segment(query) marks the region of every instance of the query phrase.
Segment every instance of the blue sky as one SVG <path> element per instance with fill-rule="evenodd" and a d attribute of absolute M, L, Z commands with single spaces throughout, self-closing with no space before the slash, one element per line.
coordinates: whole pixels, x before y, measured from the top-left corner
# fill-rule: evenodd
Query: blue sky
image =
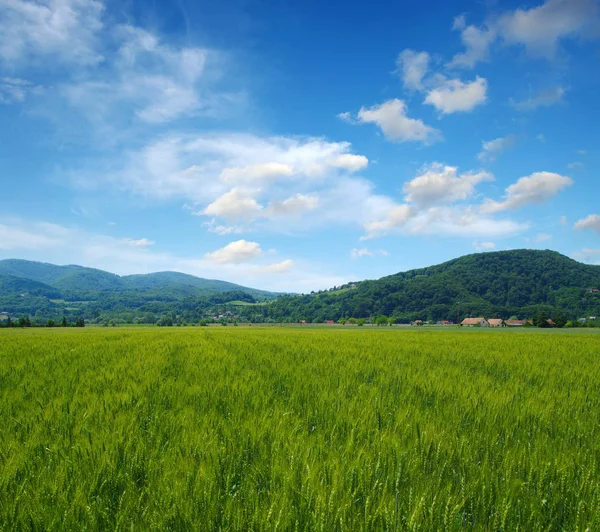
<path fill-rule="evenodd" d="M 553 249 L 587 263 L 600 263 L 600 187 L 596 170 L 600 165 L 600 4 L 598 0 L 495 1 L 315 2 L 141 0 L 0 0 L 0 256 L 97 267 L 122 274 L 175 270 L 272 290 L 304 292 L 433 264 L 476 251 L 528 248 Z"/>

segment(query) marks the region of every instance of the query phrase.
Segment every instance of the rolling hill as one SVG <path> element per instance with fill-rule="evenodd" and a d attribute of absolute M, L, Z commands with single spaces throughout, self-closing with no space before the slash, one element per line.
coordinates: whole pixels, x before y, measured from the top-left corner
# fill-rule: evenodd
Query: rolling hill
<path fill-rule="evenodd" d="M 228 282 L 201 278 L 176 272 L 163 272 L 140 275 L 121 276 L 101 270 L 74 265 L 62 266 L 16 259 L 0 260 L 0 311 L 18 315 L 26 314 L 44 319 L 62 316 L 82 316 L 88 319 L 103 316 L 123 316 L 128 319 L 135 315 L 144 315 L 149 323 L 156 316 L 174 312 L 181 307 L 188 309 L 202 309 L 231 301 L 260 302 L 275 299 L 279 294 L 246 287 Z"/>
<path fill-rule="evenodd" d="M 456 320 L 469 316 L 529 318 L 541 312 L 570 319 L 600 314 L 600 295 L 588 289 L 600 288 L 600 266 L 585 265 L 553 251 L 515 250 L 467 255 L 438 265 L 398 273 L 378 279 L 352 283 L 326 291 L 304 295 L 283 295 L 253 289 L 222 281 L 204 279 L 176 272 L 163 272 L 141 275 L 120 276 L 99 270 L 77 266 L 61 266 L 17 260 L 0 260 L 0 309 L 17 315 L 28 314 L 42 319 L 64 315 L 100 321 L 115 318 L 127 322 L 136 318 L 150 324 L 166 314 L 191 323 L 227 309 L 249 321 L 321 321 L 355 317 L 392 316 L 403 322 L 414 320 Z"/>
<path fill-rule="evenodd" d="M 381 315 L 394 316 L 403 321 L 418 319 L 428 320 L 455 320 L 471 315 L 507 318 L 511 316 L 528 317 L 542 311 L 552 315 L 560 313 L 572 318 L 600 314 L 600 297 L 586 289 L 600 287 L 600 266 L 586 265 L 553 251 L 525 250 L 480 253 L 464 256 L 435 266 L 394 274 L 380 279 L 349 284 L 330 291 L 300 296 L 283 296 L 269 306 L 269 316 L 276 320 L 297 320 L 302 319 L 320 321 L 345 317 L 367 317 Z"/>

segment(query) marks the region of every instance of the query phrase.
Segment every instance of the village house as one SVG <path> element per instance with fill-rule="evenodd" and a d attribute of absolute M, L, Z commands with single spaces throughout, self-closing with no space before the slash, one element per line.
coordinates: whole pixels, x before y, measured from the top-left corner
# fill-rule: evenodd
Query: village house
<path fill-rule="evenodd" d="M 325 323 L 329 325 L 334 325 L 335 323 L 335 321 L 333 320 L 325 320 Z"/>
<path fill-rule="evenodd" d="M 495 318 L 497 319 L 489 319 L 488 322 L 490 327 L 501 327 L 503 324 L 503 320 L 499 318 Z"/>
<path fill-rule="evenodd" d="M 448 326 L 454 325 L 455 324 L 451 321 L 446 320 L 442 320 L 437 322 L 437 325 Z"/>
<path fill-rule="evenodd" d="M 421 326 L 423 325 L 423 321 L 421 320 L 415 320 L 415 321 L 411 323 L 411 325 L 416 326 Z"/>
<path fill-rule="evenodd" d="M 533 322 L 530 320 L 505 320 L 505 325 L 509 327 L 516 327 L 528 325 L 533 325 Z"/>
<path fill-rule="evenodd" d="M 466 318 L 462 321 L 460 325 L 463 326 L 473 327 L 476 326 L 484 327 L 488 327 L 489 325 L 488 321 L 484 319 L 486 318 L 481 317 L 478 317 L 474 318 Z"/>

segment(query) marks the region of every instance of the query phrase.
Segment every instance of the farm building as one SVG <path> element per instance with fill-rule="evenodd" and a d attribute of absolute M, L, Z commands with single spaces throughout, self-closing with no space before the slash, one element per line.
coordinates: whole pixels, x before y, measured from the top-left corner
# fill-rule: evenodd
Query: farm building
<path fill-rule="evenodd" d="M 335 321 L 333 320 L 325 320 L 325 323 L 329 325 L 334 325 L 335 323 Z"/>
<path fill-rule="evenodd" d="M 486 318 L 481 317 L 478 317 L 474 318 L 466 318 L 462 321 L 460 325 L 465 326 L 474 327 L 472 326 L 488 327 L 489 325 L 488 321 L 484 319 Z"/>
<path fill-rule="evenodd" d="M 488 322 L 490 327 L 501 327 L 503 324 L 503 320 L 499 318 L 495 319 L 489 319 Z"/>
<path fill-rule="evenodd" d="M 533 325 L 532 321 L 530 320 L 507 320 L 504 322 L 506 326 L 511 327 L 516 327 L 528 325 Z"/>

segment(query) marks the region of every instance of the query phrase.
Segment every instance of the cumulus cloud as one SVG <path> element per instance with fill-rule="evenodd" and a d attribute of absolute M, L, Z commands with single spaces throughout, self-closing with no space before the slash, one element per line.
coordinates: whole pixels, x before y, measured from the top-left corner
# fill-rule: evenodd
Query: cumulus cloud
<path fill-rule="evenodd" d="M 514 144 L 517 138 L 513 135 L 509 135 L 505 137 L 500 137 L 490 141 L 482 141 L 482 150 L 477 157 L 481 162 L 492 162 L 496 160 L 499 155 Z"/>
<path fill-rule="evenodd" d="M 344 169 L 352 173 L 359 171 L 367 167 L 369 162 L 366 156 L 358 155 L 347 153 L 336 156 L 331 162 L 331 165 L 336 168 Z"/>
<path fill-rule="evenodd" d="M 261 256 L 263 253 L 259 243 L 248 241 L 242 239 L 231 243 L 222 248 L 204 255 L 209 260 L 222 264 L 233 263 L 240 263 L 247 262 Z"/>
<path fill-rule="evenodd" d="M 282 201 L 275 201 L 271 202 L 266 210 L 266 215 L 285 216 L 296 215 L 305 211 L 308 211 L 316 209 L 319 203 L 319 198 L 316 196 L 304 195 L 299 193 Z"/>
<path fill-rule="evenodd" d="M 368 222 L 364 224 L 364 228 L 367 234 L 360 239 L 364 240 L 384 235 L 395 229 L 405 226 L 416 212 L 413 206 L 406 204 L 402 204 L 394 207 L 389 210 L 383 219 Z"/>
<path fill-rule="evenodd" d="M 562 100 L 566 92 L 566 90 L 562 87 L 553 87 L 551 88 L 542 90 L 532 97 L 521 101 L 517 101 L 511 100 L 511 104 L 518 110 L 523 111 L 531 111 L 541 107 L 549 107 L 558 103 Z"/>
<path fill-rule="evenodd" d="M 428 72 L 430 58 L 428 52 L 416 52 L 407 48 L 399 54 L 396 61 L 397 71 L 401 77 L 404 85 L 407 89 L 414 90 L 421 90 L 423 87 L 423 79 Z"/>
<path fill-rule="evenodd" d="M 482 104 L 486 101 L 487 83 L 487 79 L 477 76 L 475 80 L 471 82 L 463 82 L 458 79 L 445 80 L 445 81 L 429 91 L 425 99 L 425 103 L 432 105 L 443 114 L 449 114 L 457 112 L 467 112 Z"/>
<path fill-rule="evenodd" d="M 579 220 L 575 223 L 575 229 L 590 229 L 600 233 L 600 215 L 596 214 L 591 214 L 586 217 Z"/>
<path fill-rule="evenodd" d="M 490 251 L 496 248 L 496 244 L 495 243 L 490 241 L 488 242 L 482 242 L 474 241 L 473 245 L 477 251 Z"/>
<path fill-rule="evenodd" d="M 487 172 L 469 173 L 458 175 L 458 169 L 454 167 L 441 165 L 440 163 L 435 163 L 425 169 L 424 173 L 405 183 L 402 190 L 406 194 L 405 200 L 420 207 L 427 207 L 441 203 L 452 203 L 460 200 L 464 200 L 474 195 L 476 186 L 481 182 L 494 180 L 493 176 Z"/>
<path fill-rule="evenodd" d="M 383 256 L 387 256 L 390 254 L 385 250 L 381 249 L 372 251 L 367 248 L 353 248 L 350 254 L 351 258 L 356 259 L 363 257 L 373 257 L 377 255 Z"/>
<path fill-rule="evenodd" d="M 221 196 L 207 206 L 202 212 L 203 215 L 212 216 L 232 221 L 245 220 L 253 220 L 262 213 L 263 209 L 251 195 L 244 191 L 240 190 L 234 188 Z"/>
<path fill-rule="evenodd" d="M 567 38 L 578 38 L 584 36 L 598 24 L 598 3 L 594 0 L 546 0 L 542 5 L 529 9 L 519 9 L 506 13 L 499 18 L 497 26 L 499 32 L 506 43 L 524 45 L 529 53 L 536 56 L 553 57 L 556 53 L 560 40 Z"/>
<path fill-rule="evenodd" d="M 418 142 L 429 143 L 435 141 L 439 136 L 439 132 L 435 129 L 424 124 L 421 120 L 409 118 L 407 115 L 406 105 L 404 101 L 397 99 L 393 99 L 369 108 L 362 107 L 358 113 L 358 121 L 362 123 L 374 123 L 380 128 L 388 140 L 396 142 Z"/>
<path fill-rule="evenodd" d="M 258 269 L 258 273 L 267 274 L 283 274 L 289 272 L 295 265 L 293 260 L 288 259 L 281 262 L 272 264 L 259 268 Z"/>
<path fill-rule="evenodd" d="M 496 37 L 496 33 L 493 29 L 487 28 L 482 29 L 472 25 L 466 26 L 464 17 L 461 18 L 457 17 L 454 23 L 453 29 L 461 31 L 461 40 L 466 50 L 462 53 L 456 54 L 453 58 L 447 65 L 448 68 L 473 68 L 477 62 L 488 59 L 490 45 Z"/>
<path fill-rule="evenodd" d="M 490 213 L 517 209 L 530 204 L 541 204 L 546 202 L 554 196 L 560 191 L 574 183 L 571 178 L 554 173 L 542 171 L 533 173 L 529 176 L 523 177 L 507 188 L 504 200 L 500 202 L 489 200 L 484 204 L 484 211 Z"/>
<path fill-rule="evenodd" d="M 269 163 L 263 163 L 239 168 L 227 168 L 222 171 L 219 177 L 224 183 L 233 184 L 245 184 L 278 179 L 282 177 L 290 177 L 293 173 L 293 169 L 290 165 L 274 162 Z"/>
<path fill-rule="evenodd" d="M 456 17 L 453 29 L 460 31 L 465 51 L 457 54 L 447 66 L 451 68 L 473 68 L 477 62 L 488 59 L 490 46 L 499 39 L 507 46 L 523 46 L 529 55 L 552 59 L 560 49 L 560 42 L 569 39 L 573 40 L 598 37 L 597 29 L 600 22 L 598 4 L 596 0 L 547 0 L 540 5 L 527 9 L 521 8 L 503 13 L 496 17 L 488 19 L 481 27 L 466 24 L 465 16 Z"/>

